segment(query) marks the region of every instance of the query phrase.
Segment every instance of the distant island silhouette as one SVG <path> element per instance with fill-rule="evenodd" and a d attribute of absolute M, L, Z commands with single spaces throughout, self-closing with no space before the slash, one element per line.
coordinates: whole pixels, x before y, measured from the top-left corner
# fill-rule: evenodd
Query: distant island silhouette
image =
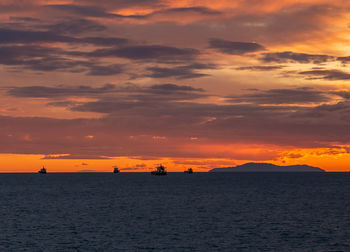
<path fill-rule="evenodd" d="M 245 164 L 232 167 L 215 168 L 209 171 L 210 172 L 326 172 L 323 169 L 306 165 L 300 165 L 280 166 L 268 163 L 247 163 Z"/>

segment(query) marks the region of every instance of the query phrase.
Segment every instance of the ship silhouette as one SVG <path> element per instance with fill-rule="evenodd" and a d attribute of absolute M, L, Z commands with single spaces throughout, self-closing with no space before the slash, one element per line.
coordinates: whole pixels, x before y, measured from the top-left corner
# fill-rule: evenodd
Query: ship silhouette
<path fill-rule="evenodd" d="M 41 174 L 46 174 L 47 172 L 46 168 L 44 166 L 37 172 Z"/>
<path fill-rule="evenodd" d="M 157 170 L 152 171 L 151 174 L 154 175 L 158 175 L 162 176 L 167 175 L 167 171 L 166 171 L 164 166 L 163 165 L 159 165 L 156 169 Z"/>
<path fill-rule="evenodd" d="M 193 170 L 194 169 L 190 168 L 189 169 L 184 171 L 185 174 L 193 174 Z"/>
<path fill-rule="evenodd" d="M 113 171 L 113 173 L 120 173 L 120 171 L 116 166 Z"/>

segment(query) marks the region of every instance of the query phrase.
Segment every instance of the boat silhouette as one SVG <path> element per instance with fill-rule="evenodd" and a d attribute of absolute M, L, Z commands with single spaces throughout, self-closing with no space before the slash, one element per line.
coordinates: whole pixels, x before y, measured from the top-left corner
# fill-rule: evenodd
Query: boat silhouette
<path fill-rule="evenodd" d="M 156 170 L 151 172 L 152 175 L 156 175 L 160 176 L 158 175 L 162 176 L 167 175 L 167 171 L 166 171 L 164 166 L 163 165 L 159 165 L 156 169 Z"/>
<path fill-rule="evenodd" d="M 120 173 L 120 171 L 116 166 L 113 171 L 113 173 Z"/>
<path fill-rule="evenodd" d="M 189 169 L 184 171 L 185 174 L 193 174 L 193 170 L 194 169 L 190 168 Z"/>
<path fill-rule="evenodd" d="M 37 172 L 41 174 L 46 174 L 47 172 L 46 168 L 43 166 L 43 168 L 42 168 Z"/>

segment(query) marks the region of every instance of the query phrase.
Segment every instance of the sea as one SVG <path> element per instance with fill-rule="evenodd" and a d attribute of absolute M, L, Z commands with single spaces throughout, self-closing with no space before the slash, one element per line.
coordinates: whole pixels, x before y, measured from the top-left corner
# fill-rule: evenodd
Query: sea
<path fill-rule="evenodd" d="M 196 173 L 192 174 L 170 173 L 166 176 L 152 176 L 148 173 L 49 173 L 47 174 L 0 174 L 0 251 L 242 251 L 350 251 L 350 173 Z"/>

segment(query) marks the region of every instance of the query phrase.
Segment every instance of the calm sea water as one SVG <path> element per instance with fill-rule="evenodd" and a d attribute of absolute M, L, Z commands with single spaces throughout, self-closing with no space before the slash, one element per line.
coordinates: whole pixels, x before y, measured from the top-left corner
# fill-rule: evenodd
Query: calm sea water
<path fill-rule="evenodd" d="M 163 177 L 157 177 L 146 174 L 113 174 L 92 173 L 88 174 L 0 174 L 0 251 L 350 251 L 350 174 L 320 173 L 223 173 L 205 173 L 189 175 L 176 173 Z"/>

